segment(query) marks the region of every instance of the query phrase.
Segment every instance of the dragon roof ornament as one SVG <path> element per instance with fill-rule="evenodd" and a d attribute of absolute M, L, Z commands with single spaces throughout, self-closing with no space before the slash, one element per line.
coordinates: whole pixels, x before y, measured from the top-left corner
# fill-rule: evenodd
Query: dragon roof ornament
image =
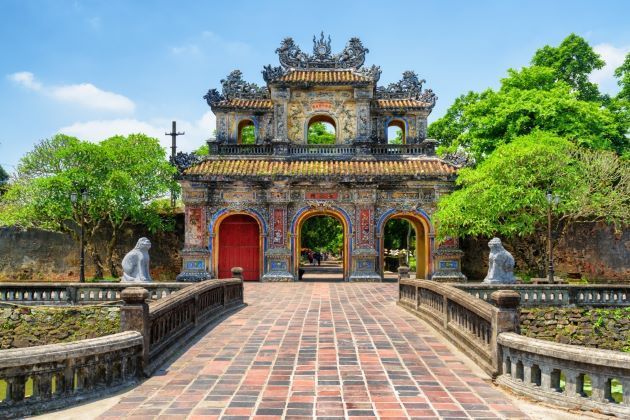
<path fill-rule="evenodd" d="M 381 99 L 412 99 L 427 103 L 432 107 L 434 106 L 437 100 L 437 97 L 430 88 L 423 90 L 422 86 L 427 81 L 423 79 L 419 79 L 416 73 L 412 71 L 405 71 L 401 80 L 395 83 L 391 83 L 387 87 L 381 86 L 376 88 L 376 98 Z"/>
<path fill-rule="evenodd" d="M 333 55 L 331 48 L 331 40 L 330 36 L 326 39 L 322 30 L 319 40 L 315 35 L 313 38 L 313 54 L 310 55 L 301 51 L 292 38 L 288 37 L 283 40 L 280 46 L 276 51 L 278 53 L 281 66 L 286 70 L 293 69 L 349 69 L 358 70 L 364 63 L 366 54 L 369 50 L 365 48 L 359 38 L 354 37 L 350 39 L 343 50 L 338 54 Z"/>
<path fill-rule="evenodd" d="M 222 92 L 220 93 L 215 89 L 210 89 L 204 97 L 209 105 L 212 106 L 224 100 L 235 99 L 269 99 L 269 92 L 266 86 L 260 87 L 253 83 L 249 83 L 243 80 L 241 70 L 233 70 L 226 78 L 221 80 L 222 88 Z"/>

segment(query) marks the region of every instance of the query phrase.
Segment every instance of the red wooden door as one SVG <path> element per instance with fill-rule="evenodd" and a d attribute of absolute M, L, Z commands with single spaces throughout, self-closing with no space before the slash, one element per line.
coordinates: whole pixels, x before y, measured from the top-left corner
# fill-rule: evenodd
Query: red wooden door
<path fill-rule="evenodd" d="M 232 215 L 223 220 L 219 228 L 219 247 L 218 278 L 227 278 L 231 277 L 231 267 L 243 267 L 243 280 L 259 280 L 260 270 L 260 239 L 258 223 L 252 217 L 245 215 Z"/>

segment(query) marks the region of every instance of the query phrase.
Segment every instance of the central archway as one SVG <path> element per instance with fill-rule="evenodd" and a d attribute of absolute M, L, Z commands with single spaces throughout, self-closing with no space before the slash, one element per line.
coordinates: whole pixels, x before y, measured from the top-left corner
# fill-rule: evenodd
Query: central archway
<path fill-rule="evenodd" d="M 299 277 L 300 261 L 302 237 L 302 228 L 306 220 L 316 216 L 327 216 L 335 218 L 341 224 L 343 231 L 342 261 L 343 265 L 343 280 L 346 282 L 349 276 L 350 240 L 350 227 L 347 218 L 339 211 L 332 209 L 311 209 L 300 212 L 294 221 L 292 229 L 293 268 L 296 281 Z"/>

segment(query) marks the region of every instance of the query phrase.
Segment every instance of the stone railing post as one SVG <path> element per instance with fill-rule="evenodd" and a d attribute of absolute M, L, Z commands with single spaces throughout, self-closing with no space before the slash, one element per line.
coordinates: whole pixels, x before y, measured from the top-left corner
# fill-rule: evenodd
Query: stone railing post
<path fill-rule="evenodd" d="M 501 375 L 501 365 L 502 355 L 497 340 L 498 335 L 503 332 L 519 332 L 519 312 L 518 308 L 520 303 L 520 293 L 512 290 L 499 290 L 492 293 L 490 298 L 498 310 L 494 313 L 492 323 L 491 321 L 492 330 L 491 341 L 492 363 L 496 373 Z"/>
<path fill-rule="evenodd" d="M 235 267 L 231 268 L 232 277 L 240 279 L 242 282 L 243 280 L 243 268 L 241 267 Z"/>
<path fill-rule="evenodd" d="M 121 293 L 121 299 L 125 302 L 121 308 L 121 332 L 128 331 L 136 331 L 141 333 L 143 337 L 142 364 L 142 371 L 144 372 L 148 369 L 149 363 L 150 339 L 150 330 L 149 307 L 147 300 L 150 294 L 147 290 L 141 287 L 127 287 Z"/>
<path fill-rule="evenodd" d="M 398 272 L 398 281 L 400 281 L 402 279 L 408 279 L 410 278 L 409 271 L 409 267 L 405 266 L 399 266 L 397 270 Z"/>

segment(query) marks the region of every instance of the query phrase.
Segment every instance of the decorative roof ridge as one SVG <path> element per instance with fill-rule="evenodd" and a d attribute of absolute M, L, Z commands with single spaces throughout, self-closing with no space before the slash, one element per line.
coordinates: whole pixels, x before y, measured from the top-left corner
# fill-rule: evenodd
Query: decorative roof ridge
<path fill-rule="evenodd" d="M 228 76 L 220 81 L 222 86 L 222 91 L 220 94 L 217 89 L 210 89 L 203 98 L 206 100 L 209 106 L 214 106 L 226 100 L 237 99 L 269 99 L 270 95 L 268 87 L 264 86 L 261 87 L 254 83 L 249 83 L 243 80 L 241 71 L 237 69 L 228 74 Z"/>

